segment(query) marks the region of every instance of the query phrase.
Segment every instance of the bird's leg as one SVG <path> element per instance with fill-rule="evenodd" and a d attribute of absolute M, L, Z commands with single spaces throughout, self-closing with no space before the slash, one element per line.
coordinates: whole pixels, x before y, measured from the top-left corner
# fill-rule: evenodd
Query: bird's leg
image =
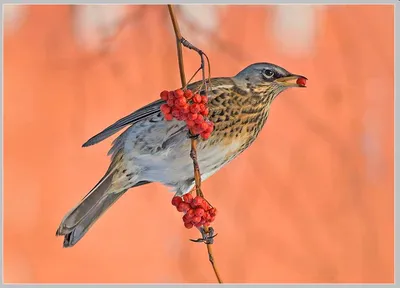
<path fill-rule="evenodd" d="M 214 229 L 211 227 L 208 228 L 208 231 L 207 231 L 202 227 L 198 227 L 199 231 L 201 232 L 202 238 L 194 239 L 189 239 L 193 242 L 202 242 L 206 244 L 213 244 L 214 240 L 214 236 L 215 237 L 219 234 L 214 234 Z"/>

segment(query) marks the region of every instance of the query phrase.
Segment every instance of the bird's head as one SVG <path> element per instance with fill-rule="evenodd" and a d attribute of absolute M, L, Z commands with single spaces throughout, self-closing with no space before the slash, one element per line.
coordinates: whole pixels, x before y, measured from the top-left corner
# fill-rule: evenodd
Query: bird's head
<path fill-rule="evenodd" d="M 256 63 L 247 67 L 237 74 L 234 79 L 244 84 L 244 83 L 256 93 L 265 94 L 265 93 L 270 94 L 275 98 L 278 94 L 288 88 L 295 87 L 306 87 L 306 80 L 309 80 L 304 76 L 294 74 L 289 72 L 285 69 L 281 67 L 274 64 L 268 63 Z"/>

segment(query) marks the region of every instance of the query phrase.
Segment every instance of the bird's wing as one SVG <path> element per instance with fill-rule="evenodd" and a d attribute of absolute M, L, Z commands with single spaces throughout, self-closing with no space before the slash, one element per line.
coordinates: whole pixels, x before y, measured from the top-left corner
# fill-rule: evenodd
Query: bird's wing
<path fill-rule="evenodd" d="M 85 147 L 90 146 L 96 144 L 113 135 L 126 126 L 134 124 L 142 120 L 159 112 L 160 110 L 160 106 L 166 101 L 159 99 L 122 118 L 99 133 L 92 137 L 81 146 Z"/>
<path fill-rule="evenodd" d="M 90 146 L 98 143 L 111 136 L 119 131 L 126 126 L 134 124 L 155 114 L 160 112 L 160 106 L 166 101 L 159 99 L 122 118 L 99 133 L 92 137 L 81 146 L 85 147 Z M 213 86 L 228 85 L 226 84 L 232 85 L 233 81 L 229 78 L 212 78 L 211 81 L 211 85 Z M 198 81 L 187 86 L 189 90 L 195 91 L 201 88 L 202 84 L 202 81 Z"/>

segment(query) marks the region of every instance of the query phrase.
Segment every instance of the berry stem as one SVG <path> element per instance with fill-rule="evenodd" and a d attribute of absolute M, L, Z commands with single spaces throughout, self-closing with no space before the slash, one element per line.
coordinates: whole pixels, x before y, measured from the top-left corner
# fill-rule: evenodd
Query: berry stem
<path fill-rule="evenodd" d="M 207 59 L 208 69 L 208 83 L 210 83 L 210 79 L 211 75 L 210 70 L 210 63 L 209 59 L 206 54 L 199 49 L 194 46 L 182 37 L 177 19 L 174 12 L 172 5 L 168 4 L 168 8 L 176 39 L 179 68 L 182 87 L 186 87 L 187 84 L 185 75 L 183 58 L 182 47 L 186 44 L 191 44 L 185 47 L 197 51 L 201 58 L 201 67 L 202 73 L 203 83 L 206 87 L 205 92 L 208 93 L 206 78 L 205 76 L 204 57 Z M 195 137 L 191 137 L 191 150 L 190 155 L 193 161 L 196 192 L 196 195 L 204 198 L 201 189 L 201 176 L 199 167 L 197 159 L 197 140 Z M 209 259 L 209 260 L 212 265 L 214 272 L 219 283 L 223 283 L 217 269 L 213 255 L 212 250 L 211 244 L 206 243 Z M 204 230 L 207 234 L 209 231 L 209 227 L 204 227 Z"/>

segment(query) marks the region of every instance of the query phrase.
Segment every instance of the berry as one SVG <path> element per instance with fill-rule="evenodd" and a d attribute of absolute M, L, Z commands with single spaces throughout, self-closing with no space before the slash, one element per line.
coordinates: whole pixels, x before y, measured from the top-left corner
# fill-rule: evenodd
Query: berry
<path fill-rule="evenodd" d="M 167 101 L 165 100 L 169 100 L 168 99 L 169 92 L 165 90 L 160 93 L 160 97 L 161 99 Z"/>
<path fill-rule="evenodd" d="M 184 93 L 184 97 L 187 99 L 191 99 L 193 96 L 193 92 L 190 90 L 185 90 Z"/>
<path fill-rule="evenodd" d="M 200 223 L 201 219 L 201 217 L 199 216 L 194 216 L 192 219 L 192 223 L 196 225 L 198 223 Z"/>
<path fill-rule="evenodd" d="M 174 108 L 171 113 L 173 117 L 174 116 L 175 118 L 179 117 L 180 113 L 180 111 L 178 109 Z"/>
<path fill-rule="evenodd" d="M 200 125 L 203 130 L 204 131 L 208 131 L 208 130 L 210 127 L 209 123 L 205 122 L 201 123 Z"/>
<path fill-rule="evenodd" d="M 206 109 L 206 105 L 202 103 L 200 105 L 199 103 L 200 112 L 201 114 L 203 110 L 204 111 Z"/>
<path fill-rule="evenodd" d="M 181 197 L 177 196 L 176 196 L 174 197 L 173 197 L 171 202 L 173 206 L 177 207 L 182 201 L 183 201 Z"/>
<path fill-rule="evenodd" d="M 194 120 L 197 119 L 198 115 L 197 113 L 189 113 L 188 116 L 189 121 L 190 120 Z"/>
<path fill-rule="evenodd" d="M 200 114 L 199 113 L 196 119 L 195 118 L 195 123 L 200 124 L 204 122 L 204 117 Z"/>
<path fill-rule="evenodd" d="M 199 112 L 204 116 L 208 116 L 209 112 L 209 108 L 206 107 L 203 111 Z"/>
<path fill-rule="evenodd" d="M 209 212 L 210 215 L 215 217 L 215 216 L 217 212 L 216 208 L 214 207 L 210 209 Z"/>
<path fill-rule="evenodd" d="M 207 133 L 210 133 L 214 130 L 214 126 L 212 122 L 208 122 L 208 126 L 206 130 Z"/>
<path fill-rule="evenodd" d="M 194 226 L 193 225 L 192 223 L 184 223 L 185 228 L 190 229 Z"/>
<path fill-rule="evenodd" d="M 184 91 L 182 89 L 178 89 L 174 91 L 176 97 L 184 97 Z"/>
<path fill-rule="evenodd" d="M 196 208 L 194 212 L 196 216 L 200 216 L 201 218 L 205 213 L 205 212 L 203 208 Z"/>
<path fill-rule="evenodd" d="M 203 139 L 206 140 L 211 136 L 211 134 L 206 132 L 204 132 L 200 134 Z"/>
<path fill-rule="evenodd" d="M 306 83 L 306 79 L 302 77 L 301 77 L 297 79 L 296 84 L 297 84 L 302 87 L 305 87 Z"/>
<path fill-rule="evenodd" d="M 175 95 L 173 91 L 170 91 L 168 95 L 168 99 L 174 100 L 175 99 Z"/>
<path fill-rule="evenodd" d="M 191 131 L 193 135 L 198 135 L 202 133 L 203 132 L 202 128 L 198 126 L 198 124 L 195 125 L 195 126 L 191 128 Z"/>
<path fill-rule="evenodd" d="M 190 209 L 190 205 L 187 203 L 182 202 L 177 206 L 177 210 L 180 212 L 186 212 Z"/>
<path fill-rule="evenodd" d="M 192 204 L 191 202 L 193 208 L 197 208 L 197 207 L 201 206 L 201 205 L 203 202 L 204 201 L 202 197 L 198 196 L 197 196 L 193 199 Z"/>
<path fill-rule="evenodd" d="M 202 101 L 202 97 L 198 94 L 196 94 L 194 95 L 192 101 L 193 99 L 193 102 L 197 103 L 201 103 Z"/>
<path fill-rule="evenodd" d="M 175 105 L 177 106 L 181 106 L 181 107 L 185 106 L 186 103 L 186 99 L 182 97 L 180 97 L 175 100 Z"/>
<path fill-rule="evenodd" d="M 172 114 L 165 114 L 164 116 L 165 120 L 169 121 L 173 120 L 173 118 Z"/>
<path fill-rule="evenodd" d="M 205 104 L 208 103 L 208 97 L 204 95 L 202 95 L 201 98 L 201 102 Z"/>
<path fill-rule="evenodd" d="M 188 214 L 188 217 L 193 218 L 195 215 L 195 211 L 194 213 L 195 210 L 191 208 L 192 209 L 189 209 L 186 213 L 187 216 Z"/>
<path fill-rule="evenodd" d="M 167 101 L 167 105 L 170 107 L 174 107 L 175 103 L 174 99 L 168 99 Z"/>
<path fill-rule="evenodd" d="M 166 104 L 162 104 L 160 108 L 160 110 L 164 113 L 162 114 L 167 114 L 171 112 L 171 107 Z"/>
<path fill-rule="evenodd" d="M 188 194 L 183 195 L 183 201 L 190 204 L 192 202 L 193 198 L 192 194 L 190 193 L 186 193 Z"/>
<path fill-rule="evenodd" d="M 193 104 L 190 106 L 190 112 L 194 113 L 198 113 L 200 112 L 200 108 L 199 104 L 195 104 L 197 103 Z"/>
<path fill-rule="evenodd" d="M 184 214 L 182 218 L 184 222 L 184 223 L 188 223 L 192 221 L 192 217 L 190 215 L 186 214 L 185 215 Z"/>
<path fill-rule="evenodd" d="M 192 120 L 186 120 L 186 123 L 189 128 L 194 127 L 195 126 L 195 122 Z"/>
<path fill-rule="evenodd" d="M 190 112 L 189 105 L 186 103 L 184 106 L 180 107 L 180 111 L 186 114 L 188 114 Z"/>

